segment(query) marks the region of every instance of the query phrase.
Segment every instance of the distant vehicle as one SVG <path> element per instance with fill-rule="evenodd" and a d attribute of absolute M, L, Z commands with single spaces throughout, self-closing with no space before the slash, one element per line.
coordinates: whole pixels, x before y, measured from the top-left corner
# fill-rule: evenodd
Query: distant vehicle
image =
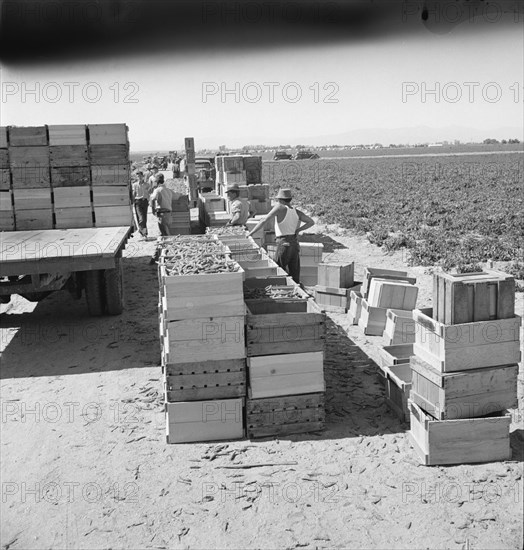
<path fill-rule="evenodd" d="M 195 172 L 197 179 L 197 186 L 200 191 L 205 192 L 209 192 L 215 190 L 216 174 L 216 170 L 213 158 L 203 157 L 195 157 Z M 183 177 L 188 185 L 188 177 L 187 174 Z"/>
<path fill-rule="evenodd" d="M 287 153 L 287 151 L 276 151 L 273 158 L 274 161 L 281 160 L 292 160 L 292 158 L 293 158 L 291 154 Z"/>
<path fill-rule="evenodd" d="M 319 155 L 308 150 L 301 150 L 296 153 L 294 160 L 315 159 L 320 159 Z"/>

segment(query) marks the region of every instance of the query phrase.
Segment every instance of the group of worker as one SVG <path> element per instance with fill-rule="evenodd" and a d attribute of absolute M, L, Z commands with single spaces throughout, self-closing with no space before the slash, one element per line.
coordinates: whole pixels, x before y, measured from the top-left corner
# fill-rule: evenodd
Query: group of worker
<path fill-rule="evenodd" d="M 304 213 L 291 205 L 292 197 L 291 189 L 280 189 L 275 198 L 276 202 L 271 211 L 250 230 L 247 235 L 251 236 L 274 220 L 274 227 L 277 246 L 274 261 L 290 275 L 296 283 L 300 284 L 300 251 L 298 239 L 299 233 L 308 229 L 314 225 L 314 221 Z M 148 235 L 147 228 L 147 215 L 149 202 L 153 213 L 157 217 L 160 236 L 170 236 L 169 217 L 172 207 L 172 191 L 165 186 L 164 174 L 156 172 L 146 181 L 143 172 L 139 170 L 137 174 L 138 180 L 133 185 L 134 208 L 136 213 L 138 229 L 140 233 L 145 239 Z M 247 220 L 255 214 L 251 209 L 249 201 L 240 199 L 240 188 L 237 183 L 227 187 L 226 192 L 230 207 L 231 218 L 226 225 L 246 227 Z M 158 260 L 159 248 L 149 262 L 153 264 Z"/>

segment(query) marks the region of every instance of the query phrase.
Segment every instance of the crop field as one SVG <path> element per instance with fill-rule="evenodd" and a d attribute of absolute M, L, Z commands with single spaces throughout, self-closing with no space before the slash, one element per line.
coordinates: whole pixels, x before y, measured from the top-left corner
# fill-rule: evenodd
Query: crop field
<path fill-rule="evenodd" d="M 523 167 L 524 155 L 516 152 L 460 156 L 347 159 L 324 159 L 313 161 L 265 162 L 263 180 L 275 189 L 281 186 L 293 188 L 297 204 L 327 223 L 337 223 L 342 227 L 366 234 L 369 240 L 388 251 L 405 247 L 409 255 L 408 261 L 412 265 L 440 265 L 446 269 L 457 267 L 462 270 L 472 269 L 475 263 L 491 259 L 495 261 L 514 261 L 513 270 L 521 270 L 522 266 L 516 262 L 524 257 L 524 210 Z"/>

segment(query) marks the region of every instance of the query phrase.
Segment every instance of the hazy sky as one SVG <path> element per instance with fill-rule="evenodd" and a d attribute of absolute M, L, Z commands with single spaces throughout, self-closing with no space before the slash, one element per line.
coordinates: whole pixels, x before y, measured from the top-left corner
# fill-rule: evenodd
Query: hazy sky
<path fill-rule="evenodd" d="M 417 23 L 415 31 L 404 34 L 385 34 L 362 40 L 344 40 L 280 45 L 272 48 L 223 51 L 219 47 L 199 50 L 193 53 L 156 50 L 130 56 L 106 54 L 105 58 L 72 60 L 34 65 L 9 65 L 2 68 L 2 125 L 22 125 L 121 122 L 129 124 L 132 150 L 181 148 L 184 136 L 194 136 L 197 147 L 236 146 L 251 143 L 301 143 L 313 136 L 331 135 L 363 128 L 442 127 L 452 125 L 491 130 L 501 127 L 522 127 L 524 115 L 524 18 L 517 22 L 509 15 L 504 23 L 465 22 L 447 34 L 437 34 Z M 237 86 L 238 93 L 220 94 Z M 437 88 L 437 96 L 427 91 Z"/>

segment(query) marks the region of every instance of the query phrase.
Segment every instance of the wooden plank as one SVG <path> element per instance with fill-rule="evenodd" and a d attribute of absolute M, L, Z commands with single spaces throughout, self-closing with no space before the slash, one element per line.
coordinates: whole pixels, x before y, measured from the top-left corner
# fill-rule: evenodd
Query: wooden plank
<path fill-rule="evenodd" d="M 317 323 L 319 322 L 306 325 L 283 325 L 261 326 L 253 328 L 247 324 L 246 329 L 246 338 L 249 349 L 249 344 L 261 344 L 281 342 L 299 342 L 303 340 L 323 339 L 325 335 L 325 322 Z"/>
<path fill-rule="evenodd" d="M 52 209 L 43 209 L 33 210 L 27 209 L 25 210 L 16 211 L 16 229 L 19 230 L 48 229 L 52 229 L 53 227 Z"/>
<path fill-rule="evenodd" d="M 19 188 L 34 188 L 39 187 L 46 188 L 50 188 L 50 172 L 48 166 L 38 166 L 32 166 L 17 168 L 11 168 L 12 185 L 14 189 Z"/>
<path fill-rule="evenodd" d="M 280 437 L 290 435 L 323 431 L 324 427 L 324 422 L 308 422 L 304 423 L 296 423 L 281 425 L 268 426 L 252 428 L 248 428 L 248 437 L 252 439 L 268 437 Z"/>
<path fill-rule="evenodd" d="M 9 159 L 8 150 L 6 149 L 0 149 L 0 169 L 8 169 L 10 165 L 9 164 Z"/>
<path fill-rule="evenodd" d="M 75 187 L 60 187 L 53 190 L 55 208 L 69 208 L 90 207 L 91 201 L 90 188 L 85 186 L 77 186 Z"/>
<path fill-rule="evenodd" d="M 93 191 L 93 203 L 95 207 L 104 206 L 122 206 L 131 204 L 129 188 L 126 186 L 93 186 L 92 193 Z"/>
<path fill-rule="evenodd" d="M 456 323 L 466 323 L 473 320 L 470 302 L 471 298 L 468 285 L 454 285 L 452 293 L 452 303 L 451 307 L 453 322 Z"/>
<path fill-rule="evenodd" d="M 325 418 L 325 414 L 323 409 L 317 409 L 310 408 L 302 409 L 297 408 L 288 410 L 272 411 L 258 413 L 248 412 L 246 418 L 246 428 L 253 429 L 266 426 L 281 425 L 310 422 L 323 422 Z"/>
<path fill-rule="evenodd" d="M 41 147 L 13 147 L 9 149 L 9 160 L 10 168 L 37 168 L 42 167 L 49 168 L 49 149 L 46 145 Z"/>
<path fill-rule="evenodd" d="M 513 277 L 503 280 L 499 280 L 498 283 L 497 311 L 496 313 L 497 319 L 506 319 L 514 317 L 515 295 L 515 282 Z"/>
<path fill-rule="evenodd" d="M 348 319 L 349 323 L 353 325 L 357 325 L 361 315 L 361 311 L 362 295 L 360 292 L 354 291 L 350 291 L 350 301 L 348 315 Z"/>
<path fill-rule="evenodd" d="M 228 399 L 240 397 L 244 397 L 246 393 L 246 388 L 245 384 L 239 384 L 237 385 L 209 387 L 185 388 L 181 390 L 166 390 L 166 399 L 168 402 L 191 401 L 211 400 L 220 399 Z"/>
<path fill-rule="evenodd" d="M 438 304 L 437 315 L 436 319 L 440 322 L 448 324 L 451 324 L 451 310 L 448 306 L 447 299 L 449 298 L 451 304 L 451 292 L 446 293 L 446 282 L 443 278 L 438 278 Z"/>
<path fill-rule="evenodd" d="M 474 298 L 473 317 L 473 321 L 486 321 L 490 319 L 490 295 L 487 282 L 481 282 L 479 283 L 474 283 Z"/>
<path fill-rule="evenodd" d="M 70 124 L 68 125 L 48 125 L 49 145 L 52 146 L 75 145 L 87 145 L 86 125 L 76 125 Z"/>
<path fill-rule="evenodd" d="M 225 361 L 217 360 L 212 360 L 201 362 L 178 363 L 174 364 L 168 363 L 164 365 L 166 376 L 177 376 L 181 374 L 194 374 L 215 373 L 241 371 L 245 371 L 246 367 L 246 363 L 245 359 L 234 359 Z"/>
<path fill-rule="evenodd" d="M 52 167 L 89 167 L 89 158 L 87 145 L 62 145 L 60 146 L 53 146 L 49 147 L 49 162 Z"/>
<path fill-rule="evenodd" d="M 241 385 L 245 386 L 246 376 L 245 370 L 241 371 L 216 373 L 197 374 L 193 374 L 170 376 L 166 377 L 166 386 L 169 391 L 180 390 L 188 388 L 205 388 L 209 386 L 213 387 Z"/>
<path fill-rule="evenodd" d="M 32 189 L 26 188 L 28 189 L 13 189 L 14 207 L 18 218 L 19 211 L 28 210 L 33 210 L 31 211 L 42 209 L 51 211 L 52 207 L 52 203 L 51 188 L 38 188 Z"/>
<path fill-rule="evenodd" d="M 5 211 L 1 211 L 0 220 L 0 231 L 4 232 L 11 231 L 15 231 L 15 220 L 13 211 L 7 211 L 3 210 Z"/>
<path fill-rule="evenodd" d="M 102 166 L 91 166 L 91 177 L 93 186 L 118 185 L 130 185 L 130 170 L 129 163 L 125 161 L 125 163 Z"/>
<path fill-rule="evenodd" d="M 0 190 L 9 190 L 10 188 L 10 173 L 9 169 L 4 169 L 0 168 Z"/>
<path fill-rule="evenodd" d="M 126 165 L 129 161 L 129 156 L 128 146 L 124 145 L 89 145 L 89 156 L 92 166 L 97 165 Z"/>
<path fill-rule="evenodd" d="M 248 343 L 247 348 L 247 357 L 264 356 L 279 354 L 294 354 L 304 352 L 310 352 L 323 351 L 325 347 L 325 338 L 320 338 L 318 339 L 303 339 L 295 341 L 279 341 L 267 343 Z"/>
<path fill-rule="evenodd" d="M 87 228 L 93 227 L 93 216 L 91 207 L 69 208 L 54 208 L 55 216 L 55 226 L 57 229 L 78 228 L 86 227 Z"/>
<path fill-rule="evenodd" d="M 77 167 L 63 166 L 61 167 L 51 167 L 51 182 L 53 187 L 72 186 L 90 186 L 90 172 L 89 167 Z"/>
<path fill-rule="evenodd" d="M 244 342 L 244 315 L 232 316 L 212 317 L 177 320 L 168 321 L 166 336 L 169 335 L 169 342 L 174 343 L 179 341 L 196 340 L 200 342 L 204 345 L 218 339 L 220 341 L 239 341 Z"/>
<path fill-rule="evenodd" d="M 258 399 L 247 399 L 246 404 L 246 412 L 251 413 L 265 413 L 273 411 L 279 411 L 297 409 L 304 409 L 311 408 L 316 409 L 324 407 L 325 397 L 324 393 L 296 395 L 279 396 L 270 398 Z"/>
<path fill-rule="evenodd" d="M 33 146 L 44 146 L 48 144 L 47 131 L 45 126 L 37 126 L 25 127 L 9 126 L 9 146 L 13 148 Z"/>
<path fill-rule="evenodd" d="M 12 200 L 12 194 L 8 191 L 0 191 L 0 211 L 2 212 L 6 212 L 13 211 Z"/>
<path fill-rule="evenodd" d="M 133 218 L 131 206 L 98 206 L 94 208 L 95 218 L 95 224 L 97 227 L 130 226 L 133 224 Z"/>
<path fill-rule="evenodd" d="M 89 124 L 87 128 L 88 130 L 89 141 L 90 145 L 102 145 L 102 146 L 110 144 L 128 144 L 128 129 L 125 123 L 118 123 L 116 124 Z"/>

